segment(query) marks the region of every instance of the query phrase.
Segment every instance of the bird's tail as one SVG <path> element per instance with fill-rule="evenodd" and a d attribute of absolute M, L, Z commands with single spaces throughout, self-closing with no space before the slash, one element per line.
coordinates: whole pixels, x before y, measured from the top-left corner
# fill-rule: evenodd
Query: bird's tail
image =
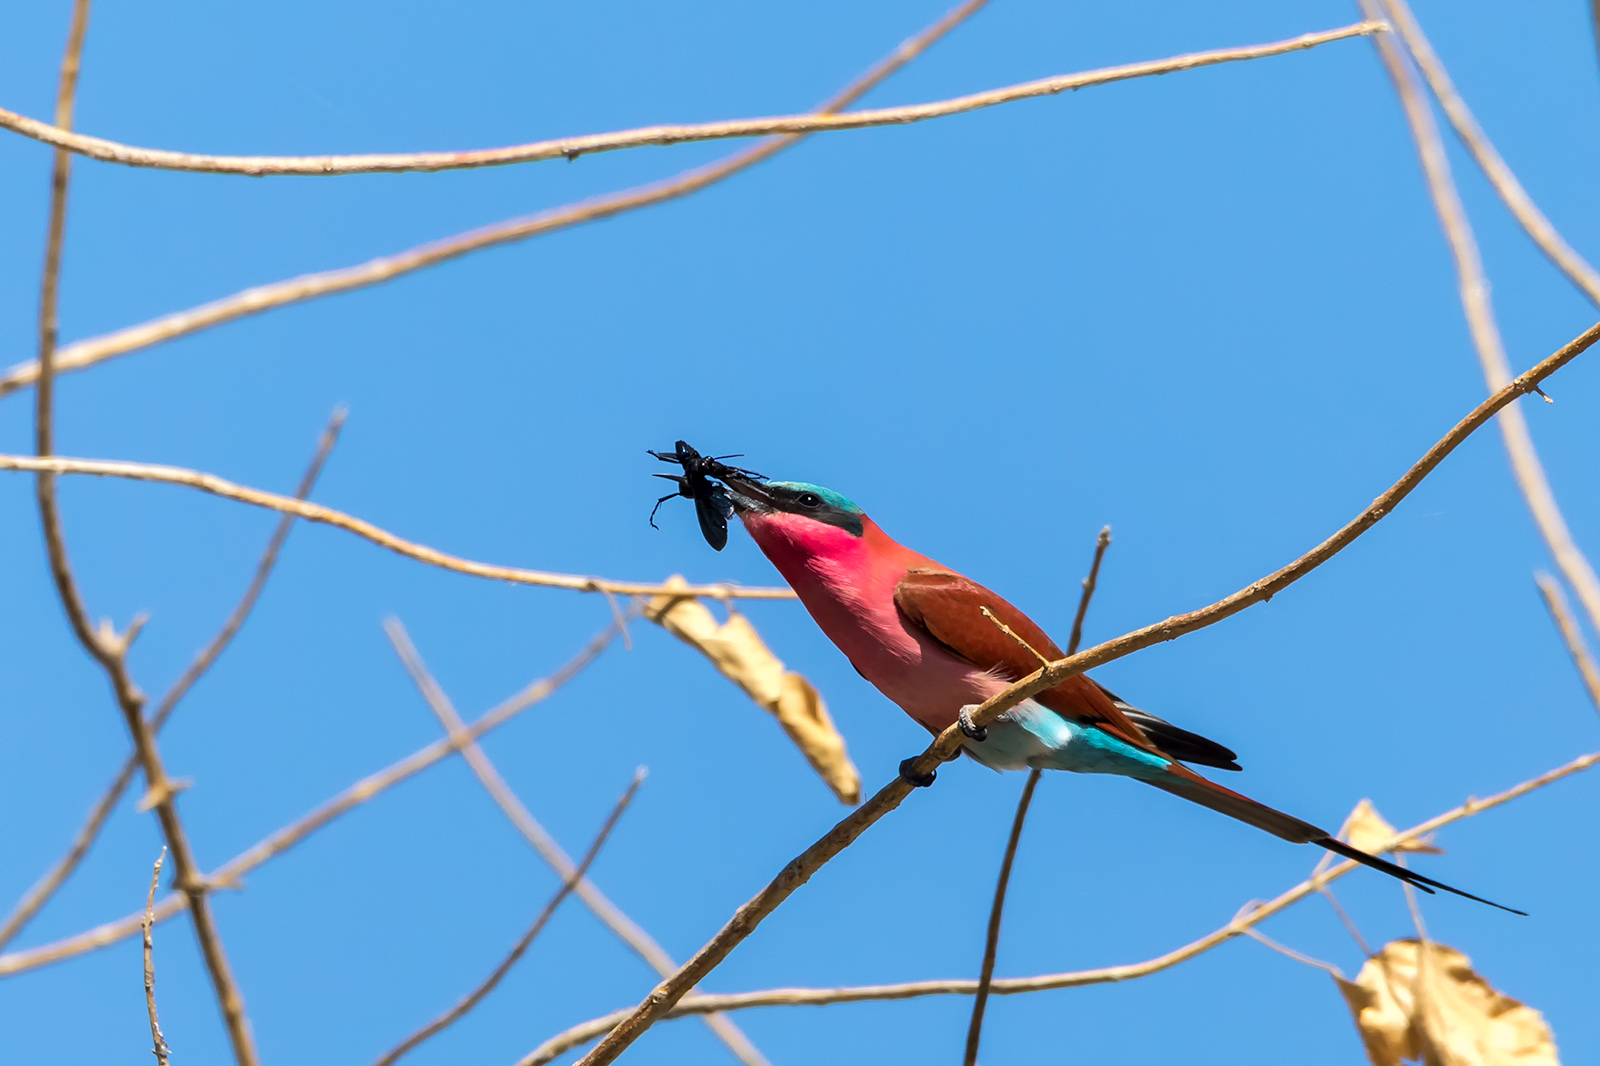
<path fill-rule="evenodd" d="M 1379 871 L 1429 893 L 1437 889 L 1520 915 L 1525 912 L 1501 905 L 1430 878 L 1337 840 L 1327 831 L 1251 799 L 1205 778 L 1180 764 L 1173 764 L 1165 775 L 1141 778 L 1152 785 L 1294 843 L 1310 843 Z"/>

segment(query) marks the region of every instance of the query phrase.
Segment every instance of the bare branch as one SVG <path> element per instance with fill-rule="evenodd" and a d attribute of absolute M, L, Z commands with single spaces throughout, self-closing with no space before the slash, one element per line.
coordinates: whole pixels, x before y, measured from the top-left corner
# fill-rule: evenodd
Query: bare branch
<path fill-rule="evenodd" d="M 1456 267 L 1461 300 L 1489 390 L 1501 389 L 1512 377 L 1493 309 L 1489 286 L 1472 229 L 1453 180 L 1440 135 L 1416 73 L 1391 35 L 1380 35 L 1374 42 L 1399 96 L 1422 163 L 1430 193 Z M 1432 71 L 1436 91 L 1465 143 L 1519 222 L 1558 267 L 1600 306 L 1600 276 L 1565 243 L 1528 197 L 1476 124 L 1402 0 L 1360 0 L 1370 15 L 1386 3 L 1419 59 Z M 1499 424 L 1516 481 L 1554 560 L 1582 602 L 1596 632 L 1600 632 L 1600 577 L 1575 543 L 1546 476 L 1520 406 L 1512 405 L 1501 414 Z"/>
<path fill-rule="evenodd" d="M 1071 629 L 1067 650 L 1070 655 L 1078 650 L 1082 637 L 1083 627 L 1088 609 L 1097 587 L 1099 573 L 1104 556 L 1111 542 L 1111 529 L 1108 525 L 1103 527 L 1096 539 L 1096 547 L 1088 576 L 1083 580 L 1080 598 Z"/>
<path fill-rule="evenodd" d="M 494 989 L 526 952 L 561 904 L 583 879 L 620 818 L 634 797 L 646 774 L 641 766 L 617 803 L 572 874 L 565 879 L 528 929 L 488 978 L 447 1012 L 414 1033 L 377 1060 L 373 1066 L 389 1066 L 466 1015 Z"/>
<path fill-rule="evenodd" d="M 164 847 L 154 864 L 148 891 L 143 923 L 143 977 L 148 1019 L 153 1043 L 153 1052 L 159 1066 L 167 1066 L 170 1050 L 160 1028 L 154 990 L 153 937 L 152 931 L 154 922 L 154 897 L 160 873 L 168 849 Z"/>
<path fill-rule="evenodd" d="M 1329 883 L 1359 868 L 1355 862 L 1342 861 L 1265 903 L 1246 910 L 1212 933 L 1157 957 L 1137 963 L 1032 977 L 994 980 L 990 991 L 998 995 L 1020 994 L 1133 980 L 1167 970 L 1229 941 L 1320 890 Z M 785 988 L 733 994 L 696 994 L 684 997 L 666 1016 L 674 1019 L 710 1011 L 725 1011 L 778 1006 L 822 1006 L 843 1003 L 900 1000 L 932 995 L 974 995 L 979 982 L 961 979 L 831 988 Z M 1600 751 L 1581 757 L 1482 801 L 1473 799 L 1395 836 L 1391 845 L 1424 837 L 1447 825 L 1503 805 L 1600 763 Z M 635 1012 L 629 1007 L 573 1027 L 551 1038 L 520 1061 L 515 1066 L 542 1066 L 571 1049 L 599 1037 Z"/>
<path fill-rule="evenodd" d="M 1585 643 L 1581 630 L 1573 617 L 1565 596 L 1558 582 L 1548 574 L 1538 573 L 1535 578 L 1546 606 L 1554 621 L 1565 646 L 1577 669 L 1591 702 L 1600 710 L 1600 669 Z"/>
<path fill-rule="evenodd" d="M 984 1016 L 993 978 L 1004 905 L 1010 876 L 1021 835 L 1036 787 L 1043 773 L 1035 767 L 1030 770 L 1018 803 L 997 882 L 986 934 L 985 949 L 969 1024 L 964 1059 L 965 1066 L 976 1066 Z M 1098 535 L 1088 576 L 1084 579 L 1067 646 L 1068 656 L 1078 651 L 1088 608 L 1097 587 L 1099 571 L 1105 554 L 1111 542 L 1110 527 L 1105 525 Z M 1042 660 L 1041 655 L 991 614 L 987 608 L 982 608 L 984 615 Z"/>
<path fill-rule="evenodd" d="M 478 251 L 547 234 L 690 195 L 767 160 L 804 139 L 798 134 L 775 138 L 665 180 L 476 229 L 347 268 L 306 275 L 249 289 L 213 302 L 65 347 L 55 365 L 58 372 L 80 369 L 132 351 L 275 308 L 374 285 Z M 901 43 L 893 52 L 819 108 L 819 114 L 831 114 L 849 106 L 912 61 L 989 1 L 966 0 L 931 26 Z M 37 382 L 38 363 L 20 364 L 0 378 L 0 397 Z"/>
<path fill-rule="evenodd" d="M 207 473 L 162 465 L 64 458 L 0 455 L 0 470 L 36 471 L 44 475 L 72 474 L 119 477 L 132 480 L 180 485 L 236 502 L 269 509 L 350 532 L 398 554 L 440 568 L 467 575 L 518 584 L 559 588 L 583 592 L 610 592 L 631 595 L 669 594 L 696 597 L 763 599 L 791 599 L 795 594 L 788 588 L 749 588 L 725 584 L 686 586 L 622 581 L 501 566 L 468 560 L 401 538 L 375 525 L 317 503 L 239 485 Z"/>
<path fill-rule="evenodd" d="M 1277 56 L 1388 29 L 1383 22 L 1368 21 L 1272 43 L 1207 51 L 1037 80 L 936 102 L 839 114 L 807 114 L 649 127 L 534 142 L 510 147 L 463 151 L 290 157 L 206 155 L 130 146 L 52 126 L 0 108 L 0 127 L 51 145 L 108 163 L 182 171 L 257 176 L 288 175 L 321 176 L 467 169 L 543 161 L 648 146 L 664 146 L 713 140 L 778 135 L 806 135 L 822 132 L 910 124 L 1133 78 L 1184 71 L 1218 64 Z"/>
<path fill-rule="evenodd" d="M 245 874 L 287 851 L 344 814 L 459 750 L 455 742 L 444 738 L 363 779 L 293 823 L 273 833 L 204 878 L 211 885 L 237 887 Z M 67 938 L 34 948 L 0 955 L 0 977 L 16 974 L 99 949 L 138 933 L 143 914 L 134 914 Z M 551 695 L 595 659 L 618 635 L 614 623 L 597 635 L 578 655 L 549 677 L 534 682 L 473 722 L 467 732 L 475 740 Z M 186 904 L 182 893 L 173 893 L 156 904 L 155 915 L 158 922 L 181 912 Z"/>
<path fill-rule="evenodd" d="M 1164 620 L 1064 658 L 1011 685 L 981 705 L 971 716 L 972 725 L 984 728 L 1017 703 L 1085 671 L 1150 646 L 1214 624 L 1276 594 L 1336 555 L 1393 510 L 1449 453 L 1493 415 L 1600 339 L 1599 324 L 1494 394 L 1448 432 L 1403 477 L 1342 529 L 1289 565 L 1204 608 Z M 927 775 L 954 754 L 964 739 L 958 724 L 945 729 L 926 750 L 874 796 L 797 857 L 758 894 L 738 909 L 726 925 L 674 976 L 661 984 L 581 1061 L 580 1066 L 600 1066 L 613 1060 L 708 974 L 774 910 L 817 871 L 906 798 L 913 787 L 905 775 Z"/>
<path fill-rule="evenodd" d="M 11 942 L 77 868 L 139 769 L 137 753 L 130 755 L 115 778 L 100 797 L 63 858 L 24 895 L 0 929 L 0 948 Z M 242 626 L 264 588 L 295 518 L 288 514 L 281 519 L 259 561 L 252 582 L 221 629 L 159 701 L 151 717 L 152 729 L 159 732 L 180 700 L 217 659 Z M 318 449 L 300 482 L 295 499 L 307 498 L 347 416 L 343 408 L 334 411 L 319 443 Z"/>
<path fill-rule="evenodd" d="M 513 825 L 562 880 L 574 882 L 581 900 L 601 922 L 661 976 L 668 976 L 678 968 L 658 943 L 581 873 L 551 834 L 537 821 L 470 734 L 451 701 L 429 671 L 398 618 L 386 619 L 385 630 L 405 669 L 480 783 Z M 771 1066 L 764 1056 L 732 1021 L 719 1015 L 709 1015 L 705 1023 L 746 1066 Z M 615 620 L 618 632 L 626 633 L 626 623 L 641 612 L 637 606 Z"/>
<path fill-rule="evenodd" d="M 35 493 L 52 576 L 69 623 L 80 643 L 105 672 L 133 740 L 147 785 L 146 805 L 155 809 L 174 862 L 177 886 L 184 895 L 239 1066 L 257 1066 L 258 1061 L 243 1003 L 206 898 L 207 886 L 201 878 L 174 801 L 177 789 L 168 777 L 143 711 L 145 698 L 127 672 L 126 654 L 143 620 L 136 619 L 123 634 L 116 634 L 108 620 L 94 628 L 72 572 L 60 518 L 54 475 L 42 470 L 36 479 Z M 35 449 L 40 458 L 53 454 L 54 371 L 59 276 L 70 176 L 70 154 L 60 150 L 55 153 L 47 244 L 40 289 L 38 380 L 35 413 Z M 69 129 L 90 8 L 89 0 L 76 0 L 60 77 L 56 109 L 57 126 Z"/>
<path fill-rule="evenodd" d="M 1035 790 L 1043 773 L 1034 767 L 1028 773 L 1017 807 L 996 885 L 986 933 L 985 949 L 967 1033 L 964 1055 L 964 1066 L 976 1066 L 987 1000 L 991 991 L 999 937 L 1009 880 L 1021 834 Z"/>

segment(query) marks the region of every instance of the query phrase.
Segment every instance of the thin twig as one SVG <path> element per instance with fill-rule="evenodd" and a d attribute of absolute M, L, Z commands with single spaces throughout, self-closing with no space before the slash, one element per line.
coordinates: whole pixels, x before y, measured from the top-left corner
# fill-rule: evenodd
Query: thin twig
<path fill-rule="evenodd" d="M 986 934 L 985 948 L 977 990 L 972 1008 L 965 1048 L 964 1066 L 976 1066 L 984 1016 L 993 978 L 1004 905 L 1016 852 L 1035 789 L 1043 772 L 1036 767 L 1031 768 L 1019 799 L 997 882 Z M 1111 543 L 1110 526 L 1104 526 L 1098 535 L 1089 573 L 1084 579 L 1068 642 L 1067 655 L 1075 654 L 1081 642 L 1084 622 L 1098 582 L 1098 576 L 1105 553 Z M 1008 627 L 1000 625 L 1007 633 L 1013 635 Z M 997 625 L 1002 623 L 990 616 Z"/>
<path fill-rule="evenodd" d="M 376 1061 L 373 1066 L 390 1066 L 402 1057 L 464 1016 L 493 991 L 526 952 L 562 903 L 583 879 L 646 776 L 646 771 L 640 767 L 572 874 L 564 880 L 557 891 L 546 904 L 533 923 L 494 970 L 481 984 L 449 1010 L 411 1035 Z"/>
<path fill-rule="evenodd" d="M 306 275 L 248 289 L 216 301 L 67 346 L 57 361 L 57 371 L 77 370 L 126 353 L 275 308 L 374 285 L 478 251 L 539 236 L 691 195 L 759 164 L 805 139 L 799 134 L 770 139 L 668 179 L 490 225 L 350 267 Z M 932 25 L 906 41 L 818 109 L 818 114 L 836 113 L 861 98 L 987 4 L 988 0 L 966 0 Z M 0 378 L 0 397 L 37 381 L 38 363 L 20 364 Z"/>
<path fill-rule="evenodd" d="M 1017 633 L 1007 624 L 999 620 L 987 606 L 980 606 L 980 613 L 1007 636 L 1031 654 L 1043 665 L 1048 665 L 1051 660 L 1031 645 L 1027 640 Z"/>
<path fill-rule="evenodd" d="M 501 566 L 468 560 L 401 538 L 371 523 L 319 504 L 236 484 L 207 473 L 167 466 L 116 461 L 83 460 L 52 456 L 41 458 L 0 455 L 0 470 L 36 471 L 45 474 L 74 474 L 115 477 L 178 485 L 344 530 L 408 558 L 457 573 L 520 584 L 594 593 L 610 592 L 631 595 L 668 594 L 719 598 L 786 599 L 795 597 L 789 588 L 750 588 L 724 584 L 687 586 L 622 581 Z"/>
<path fill-rule="evenodd" d="M 1511 379 L 1511 370 L 1495 318 L 1489 287 L 1473 231 L 1455 185 L 1440 135 L 1416 72 L 1391 35 L 1375 35 L 1374 42 L 1398 94 L 1426 176 L 1428 188 L 1455 263 L 1461 300 L 1488 389 L 1495 392 Z M 1546 254 L 1600 306 L 1600 276 L 1561 240 L 1493 149 L 1457 94 L 1403 0 L 1359 0 L 1370 17 L 1385 3 L 1420 61 L 1432 72 L 1434 87 L 1463 140 L 1519 222 Z M 1559 507 L 1532 440 L 1520 405 L 1509 406 L 1498 421 L 1515 479 L 1554 560 L 1584 606 L 1594 630 L 1600 634 L 1600 577 L 1577 545 Z"/>
<path fill-rule="evenodd" d="M 1335 965 L 1302 953 L 1269 937 L 1253 928 L 1243 929 L 1245 935 L 1274 951 L 1298 963 L 1324 971 L 1342 980 L 1344 976 L 1343 972 Z"/>
<path fill-rule="evenodd" d="M 206 877 L 205 882 L 214 886 L 238 888 L 244 875 L 285 852 L 341 816 L 459 750 L 457 742 L 443 738 L 355 784 L 291 824 L 277 830 Z M 49 944 L 0 955 L 0 978 L 23 972 L 105 947 L 138 933 L 143 914 L 135 914 Z M 475 740 L 551 695 L 593 661 L 618 635 L 613 623 L 590 641 L 580 653 L 553 674 L 529 685 L 472 723 L 466 733 Z M 157 902 L 155 915 L 158 922 L 184 911 L 184 894 L 174 893 Z"/>
<path fill-rule="evenodd" d="M 1581 631 L 1572 614 L 1560 585 L 1551 575 L 1538 573 L 1535 578 L 1546 606 L 1569 654 L 1577 669 L 1591 702 L 1600 710 L 1600 669 L 1588 648 Z"/>
<path fill-rule="evenodd" d="M 153 958 L 154 895 L 158 884 L 159 874 L 168 849 L 164 846 L 154 865 L 148 891 L 143 924 L 143 977 L 148 1019 L 153 1043 L 153 1051 L 159 1066 L 167 1066 L 170 1050 L 160 1028 L 154 990 L 155 976 Z"/>
<path fill-rule="evenodd" d="M 106 675 L 135 746 L 147 785 L 146 805 L 155 809 L 174 862 L 175 883 L 184 896 L 239 1066 L 257 1066 L 258 1060 L 239 988 L 230 968 L 206 895 L 207 891 L 174 802 L 177 790 L 168 776 L 144 713 L 145 697 L 132 680 L 126 666 L 127 652 L 144 621 L 136 619 L 122 635 L 115 632 L 109 620 L 94 628 L 71 568 L 60 516 L 54 475 L 41 471 L 34 487 L 50 567 L 57 593 L 75 636 Z M 55 153 L 47 244 L 40 288 L 38 382 L 35 411 L 35 451 L 42 458 L 53 454 L 54 371 L 59 279 L 70 175 L 70 154 L 60 150 Z M 57 126 L 70 128 L 90 4 L 88 0 L 77 0 L 61 70 L 56 107 Z"/>
<path fill-rule="evenodd" d="M 1405 475 L 1339 531 L 1285 567 L 1204 608 L 1155 623 L 1060 660 L 1003 689 L 971 713 L 971 726 L 986 727 L 1016 704 L 1085 671 L 1153 645 L 1213 625 L 1257 603 L 1264 602 L 1332 558 L 1393 510 L 1450 452 L 1501 409 L 1528 391 L 1600 338 L 1599 324 L 1488 398 L 1437 442 Z M 959 724 L 951 724 L 921 754 L 902 766 L 902 772 L 866 803 L 837 824 L 791 862 L 764 889 L 738 909 L 726 925 L 672 977 L 659 986 L 582 1060 L 579 1066 L 601 1066 L 613 1060 L 727 957 L 764 919 L 826 863 L 849 846 L 874 823 L 899 806 L 913 788 L 908 778 L 931 773 L 952 756 L 965 739 Z"/>
<path fill-rule="evenodd" d="M 138 770 L 138 755 L 132 753 L 98 800 L 63 858 L 23 896 L 0 929 L 0 948 L 5 948 L 72 874 L 87 853 Z M 167 690 L 150 717 L 152 730 L 159 732 L 179 702 L 222 653 L 245 622 L 271 574 L 295 517 L 287 514 L 279 522 L 258 563 L 250 585 L 218 633 L 196 657 L 184 674 Z M 294 498 L 307 498 L 345 420 L 346 412 L 341 407 L 334 412 L 320 439 L 318 449 L 303 475 Z"/>
<path fill-rule="evenodd" d="M 1320 890 L 1323 886 L 1360 868 L 1355 862 L 1343 861 L 1265 903 L 1244 912 L 1210 934 L 1157 957 L 1137 963 L 1030 977 L 994 980 L 991 994 L 1021 994 L 1134 980 L 1170 969 L 1229 941 Z M 979 982 L 968 979 L 830 988 L 784 988 L 732 994 L 698 994 L 684 997 L 666 1016 L 676 1018 L 712 1011 L 727 1011 L 778 1006 L 822 1006 L 844 1003 L 899 1000 L 935 995 L 975 995 Z M 1583 756 L 1485 800 L 1472 799 L 1412 828 L 1397 833 L 1388 846 L 1425 836 L 1447 825 L 1503 805 L 1550 784 L 1600 764 L 1600 751 Z M 567 1051 L 602 1036 L 636 1011 L 631 1007 L 576 1025 L 548 1040 L 518 1062 L 516 1066 L 542 1066 Z"/>
<path fill-rule="evenodd" d="M 1041 772 L 1038 768 L 1030 768 L 1014 814 L 1014 818 L 996 885 L 986 932 L 985 949 L 977 988 L 972 1007 L 964 1052 L 964 1066 L 976 1066 L 987 1002 L 991 989 L 1004 908 L 1010 876 L 1021 834 Z"/>
<path fill-rule="evenodd" d="M 936 102 L 831 115 L 806 114 L 688 124 L 663 125 L 535 142 L 509 147 L 463 151 L 287 157 L 206 155 L 132 146 L 55 127 L 0 108 L 0 128 L 107 163 L 180 171 L 257 176 L 288 175 L 317 176 L 467 169 L 551 160 L 646 146 L 664 146 L 712 140 L 778 135 L 800 135 L 914 123 L 1132 78 L 1184 71 L 1217 64 L 1277 56 L 1387 29 L 1382 22 L 1368 21 L 1272 43 L 1208 51 L 1047 78 Z"/>
<path fill-rule="evenodd" d="M 573 880 L 577 867 L 555 839 L 530 812 L 467 729 L 455 707 L 426 666 L 402 624 L 395 617 L 385 620 L 385 631 L 408 674 L 487 793 L 526 840 L 563 881 Z M 575 881 L 580 899 L 603 924 L 661 976 L 669 976 L 678 966 L 657 942 L 584 876 L 578 876 Z M 769 1066 L 768 1061 L 736 1024 L 721 1015 L 708 1015 L 704 1022 L 746 1066 Z M 625 634 L 627 622 L 643 611 L 637 604 L 625 615 L 616 618 L 616 629 Z"/>
<path fill-rule="evenodd" d="M 1318 890 L 1333 909 L 1336 915 L 1366 957 L 1371 957 L 1373 953 L 1369 944 L 1330 888 L 1324 886 Z M 1319 861 L 1319 867 L 1313 876 L 1321 872 L 1322 865 Z"/>
<path fill-rule="evenodd" d="M 1068 655 L 1076 652 L 1080 646 L 1084 624 L 1089 606 L 1097 587 L 1099 573 L 1104 556 L 1111 542 L 1111 528 L 1108 524 L 1099 532 L 1089 574 L 1083 581 L 1081 595 L 1071 628 L 1068 645 Z"/>

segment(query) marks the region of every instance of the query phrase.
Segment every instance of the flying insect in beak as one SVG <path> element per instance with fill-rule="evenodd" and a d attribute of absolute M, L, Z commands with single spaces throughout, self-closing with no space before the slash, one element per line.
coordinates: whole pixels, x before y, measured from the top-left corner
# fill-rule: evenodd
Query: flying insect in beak
<path fill-rule="evenodd" d="M 738 457 L 742 454 L 707 457 L 680 439 L 672 452 L 646 451 L 661 461 L 679 464 L 685 472 L 681 475 L 667 474 L 652 475 L 674 482 L 678 486 L 677 490 L 658 499 L 650 515 L 650 523 L 655 529 L 654 515 L 662 503 L 680 496 L 694 501 L 701 531 L 708 544 L 719 552 L 726 546 L 728 535 L 727 519 L 734 514 L 734 504 L 724 486 L 710 479 L 735 479 L 744 485 L 766 480 L 764 476 L 752 471 L 727 465 L 722 460 Z"/>

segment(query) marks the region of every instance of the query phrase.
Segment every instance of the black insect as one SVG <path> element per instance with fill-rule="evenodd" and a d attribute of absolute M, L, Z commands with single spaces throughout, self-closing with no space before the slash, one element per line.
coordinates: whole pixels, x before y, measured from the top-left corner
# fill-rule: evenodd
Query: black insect
<path fill-rule="evenodd" d="M 684 470 L 683 475 L 661 474 L 652 475 L 675 482 L 679 490 L 660 498 L 651 512 L 650 523 L 655 529 L 654 516 L 662 503 L 679 496 L 693 500 L 701 530 L 708 544 L 718 551 L 724 549 L 728 539 L 727 520 L 734 512 L 725 487 L 710 479 L 732 476 L 765 482 L 766 477 L 752 471 L 727 465 L 722 460 L 741 456 L 739 454 L 710 457 L 702 456 L 684 441 L 678 440 L 674 452 L 646 451 L 661 461 L 679 464 Z"/>

